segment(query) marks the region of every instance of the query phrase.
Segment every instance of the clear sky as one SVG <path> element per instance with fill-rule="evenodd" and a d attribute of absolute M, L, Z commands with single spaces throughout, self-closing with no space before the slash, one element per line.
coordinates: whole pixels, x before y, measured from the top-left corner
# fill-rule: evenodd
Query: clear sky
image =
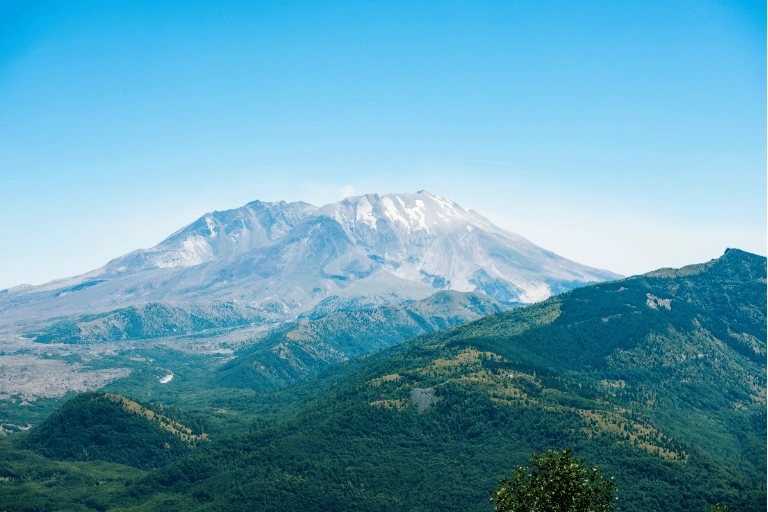
<path fill-rule="evenodd" d="M 252 200 L 301 200 L 320 205 L 351 194 L 430 191 L 485 214 L 498 224 L 572 260 L 626 274 L 705 261 L 732 247 L 766 253 L 766 14 L 764 1 L 441 1 L 218 2 L 206 1 L 33 1 L 0 1 L 0 287 L 42 282 L 91 270 L 128 251 L 153 245 L 207 211 L 238 207 Z"/>

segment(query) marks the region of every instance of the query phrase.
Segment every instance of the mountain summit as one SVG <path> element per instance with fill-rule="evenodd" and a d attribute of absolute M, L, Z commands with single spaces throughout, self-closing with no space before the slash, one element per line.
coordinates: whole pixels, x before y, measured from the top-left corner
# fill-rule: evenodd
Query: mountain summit
<path fill-rule="evenodd" d="M 374 272 L 381 271 L 411 282 L 426 284 L 432 288 L 482 292 L 502 302 L 528 303 L 541 301 L 556 293 L 591 282 L 604 281 L 618 276 L 569 261 L 536 246 L 521 236 L 502 230 L 474 211 L 465 210 L 456 203 L 424 191 L 415 194 L 367 195 L 348 198 L 319 209 L 316 215 L 331 218 L 339 224 L 348 238 L 372 262 L 362 265 Z"/>
<path fill-rule="evenodd" d="M 237 209 L 206 214 L 151 249 L 130 252 L 87 274 L 30 288 L 8 290 L 0 295 L 0 312 L 8 319 L 42 318 L 57 315 L 100 311 L 150 302 L 191 302 L 236 301 L 283 318 L 291 317 L 324 301 L 365 304 L 424 298 L 439 290 L 478 291 L 506 304 L 523 304 L 541 301 L 554 294 L 591 283 L 614 279 L 619 275 L 578 264 L 539 247 L 520 236 L 497 227 L 482 216 L 451 201 L 422 190 L 415 194 L 364 195 L 347 198 L 319 208 L 305 203 L 267 202 L 255 201 Z"/>

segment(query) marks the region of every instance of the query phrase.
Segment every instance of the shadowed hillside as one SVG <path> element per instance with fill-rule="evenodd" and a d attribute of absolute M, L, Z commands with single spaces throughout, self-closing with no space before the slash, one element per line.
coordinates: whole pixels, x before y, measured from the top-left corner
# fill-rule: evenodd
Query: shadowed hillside
<path fill-rule="evenodd" d="M 149 409 L 134 401 L 114 393 L 84 393 L 69 401 L 40 425 L 32 429 L 24 440 L 22 446 L 54 460 L 67 461 L 79 461 L 100 460 L 128 465 L 143 469 L 149 469 L 162 466 L 181 456 L 185 455 L 207 437 L 199 424 L 191 428 L 159 412 Z"/>

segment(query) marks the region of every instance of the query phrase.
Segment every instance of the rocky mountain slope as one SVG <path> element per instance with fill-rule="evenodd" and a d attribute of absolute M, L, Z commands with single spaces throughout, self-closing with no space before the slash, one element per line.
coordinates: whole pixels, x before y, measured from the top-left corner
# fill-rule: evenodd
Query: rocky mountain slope
<path fill-rule="evenodd" d="M 334 298 L 372 304 L 425 298 L 438 290 L 477 291 L 506 304 L 527 304 L 588 283 L 616 279 L 617 275 L 569 261 L 497 227 L 483 217 L 448 200 L 423 191 L 416 194 L 369 195 L 354 197 L 318 208 L 304 203 L 251 203 L 239 209 L 207 214 L 151 249 L 131 252 L 88 274 L 32 287 L 16 287 L 0 292 L 0 323 L 32 322 L 55 316 L 96 313 L 153 302 L 182 303 L 238 302 L 279 319 L 291 319 L 322 301 Z"/>

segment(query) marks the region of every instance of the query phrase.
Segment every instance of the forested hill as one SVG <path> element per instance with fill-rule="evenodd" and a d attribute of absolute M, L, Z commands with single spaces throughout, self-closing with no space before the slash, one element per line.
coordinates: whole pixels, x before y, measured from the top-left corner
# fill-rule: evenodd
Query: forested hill
<path fill-rule="evenodd" d="M 624 405 L 643 412 L 665 424 L 670 431 L 730 463 L 748 464 L 764 476 L 765 472 L 766 330 L 766 258 L 730 248 L 721 258 L 677 270 L 663 269 L 649 274 L 575 290 L 523 310 L 490 316 L 439 337 L 446 346 L 475 348 L 496 353 L 514 366 L 536 368 L 568 377 L 608 394 Z"/>
<path fill-rule="evenodd" d="M 390 349 L 296 417 L 241 437 L 216 442 L 154 473 L 127 491 L 135 505 L 154 510 L 161 495 L 166 507 L 241 510 L 489 510 L 488 494 L 500 477 L 535 450 L 569 445 L 617 480 L 622 511 L 709 510 L 707 505 L 722 502 L 744 511 L 764 510 L 766 465 L 765 378 L 766 259 L 733 249 L 716 261 L 675 271 L 667 270 L 572 291 L 531 307 L 494 315 L 455 329 L 419 337 Z"/>
<path fill-rule="evenodd" d="M 449 290 L 438 292 L 425 299 L 375 307 L 341 309 L 322 314 L 308 316 L 288 324 L 254 345 L 236 353 L 234 358 L 220 369 L 216 380 L 225 387 L 241 388 L 245 387 L 260 390 L 278 387 L 307 378 L 334 364 L 375 352 L 416 335 L 456 326 L 509 308 L 487 296 L 476 293 L 463 293 Z"/>
<path fill-rule="evenodd" d="M 192 448 L 208 438 L 204 431 L 204 424 L 194 420 L 188 422 L 190 427 L 170 417 L 174 411 L 153 410 L 123 396 L 111 393 L 91 393 L 82 394 L 69 401 L 40 425 L 32 429 L 21 445 L 52 460 L 71 461 L 100 460 L 128 465 L 143 469 L 150 469 L 162 466 L 181 456 L 188 454 Z"/>
<path fill-rule="evenodd" d="M 251 308 L 231 302 L 219 302 L 204 305 L 192 304 L 186 306 L 158 303 L 151 303 L 123 308 L 106 312 L 63 318 L 34 332 L 24 334 L 39 343 L 62 343 L 73 344 L 133 340 L 142 340 L 172 336 L 196 334 L 206 331 L 251 325 L 266 324 L 270 319 Z"/>
<path fill-rule="evenodd" d="M 723 368 L 750 370 L 765 369 L 766 342 L 766 258 L 737 250 L 728 250 L 723 257 L 705 264 L 695 265 L 677 270 L 665 269 L 615 282 L 599 284 L 570 292 L 521 310 L 490 316 L 440 335 L 446 342 L 461 343 L 493 348 L 517 361 L 561 371 L 585 373 L 597 371 L 645 378 L 658 373 L 681 377 L 720 378 Z M 748 393 L 731 390 L 731 395 L 748 403 L 755 389 Z M 733 383 L 737 387 L 750 380 L 734 376 Z"/>

